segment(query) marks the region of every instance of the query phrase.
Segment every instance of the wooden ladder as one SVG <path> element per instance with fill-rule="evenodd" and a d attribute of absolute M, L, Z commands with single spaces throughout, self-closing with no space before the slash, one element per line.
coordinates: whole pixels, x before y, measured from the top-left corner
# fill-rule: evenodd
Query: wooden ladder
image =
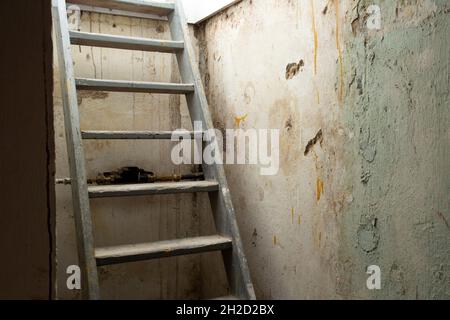
<path fill-rule="evenodd" d="M 231 294 L 227 299 L 255 300 L 255 296 L 228 186 L 223 166 L 202 164 L 206 181 L 146 184 L 134 185 L 88 186 L 87 182 L 82 143 L 82 139 L 171 139 L 171 132 L 81 132 L 76 90 L 91 90 L 125 92 L 141 92 L 163 94 L 185 94 L 192 122 L 200 121 L 205 129 L 212 129 L 213 125 L 206 97 L 194 55 L 194 50 L 189 41 L 189 31 L 181 2 L 177 0 L 173 3 L 165 3 L 136 0 L 70 0 L 69 3 L 164 16 L 167 16 L 173 41 L 136 38 L 69 31 L 65 0 L 52 0 L 53 16 L 59 63 L 66 135 L 72 187 L 72 192 L 79 261 L 82 272 L 83 295 L 85 299 L 100 299 L 99 283 L 97 271 L 97 266 L 107 265 L 215 251 L 221 251 L 223 257 Z M 102 248 L 96 248 L 94 243 L 89 198 L 140 196 L 199 192 L 208 192 L 218 235 L 152 243 Z M 71 45 L 78 45 L 170 53 L 176 54 L 183 84 L 119 81 L 75 78 L 71 53 Z"/>

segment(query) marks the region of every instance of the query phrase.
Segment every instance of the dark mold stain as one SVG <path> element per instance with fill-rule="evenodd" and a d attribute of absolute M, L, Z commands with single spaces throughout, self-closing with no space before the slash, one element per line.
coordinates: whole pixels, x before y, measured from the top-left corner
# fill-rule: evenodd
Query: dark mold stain
<path fill-rule="evenodd" d="M 80 91 L 77 93 L 78 103 L 80 105 L 82 103 L 83 99 L 90 99 L 95 100 L 106 99 L 109 95 L 109 93 L 107 92 L 93 91 Z"/>
<path fill-rule="evenodd" d="M 257 240 L 258 234 L 256 228 L 255 228 L 253 233 L 252 236 L 252 246 L 255 247 L 257 246 Z"/>
<path fill-rule="evenodd" d="M 361 175 L 361 182 L 366 185 L 367 184 L 368 184 L 372 175 L 370 171 L 364 171 Z"/>
<path fill-rule="evenodd" d="M 291 115 L 286 122 L 285 127 L 287 131 L 291 131 L 293 127 L 293 120 Z"/>
<path fill-rule="evenodd" d="M 165 31 L 165 29 L 163 25 L 158 25 L 156 29 L 156 32 L 159 33 L 164 33 Z"/>

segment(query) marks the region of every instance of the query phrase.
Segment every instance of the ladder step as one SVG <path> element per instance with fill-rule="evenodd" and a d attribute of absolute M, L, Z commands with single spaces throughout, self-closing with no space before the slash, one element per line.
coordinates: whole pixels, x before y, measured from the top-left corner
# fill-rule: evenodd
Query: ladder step
<path fill-rule="evenodd" d="M 193 132 L 188 132 L 166 131 L 159 132 L 145 131 L 82 131 L 82 138 L 86 140 L 166 140 L 185 138 L 193 139 L 197 133 Z M 198 135 L 203 136 L 203 132 L 198 132 Z"/>
<path fill-rule="evenodd" d="M 232 247 L 232 242 L 231 238 L 220 236 L 209 236 L 207 237 L 200 237 L 150 243 L 144 244 L 128 245 L 95 249 L 95 256 L 98 266 L 117 264 L 170 257 L 195 254 L 214 251 L 227 250 Z"/>
<path fill-rule="evenodd" d="M 151 93 L 174 94 L 188 94 L 194 92 L 194 85 L 192 84 L 159 83 L 153 82 L 140 82 L 128 81 L 106 80 L 78 78 L 76 80 L 76 85 L 77 89 L 82 90 L 108 91 L 115 92 L 134 92 Z"/>
<path fill-rule="evenodd" d="M 145 51 L 172 53 L 176 53 L 182 51 L 184 47 L 184 43 L 181 41 L 159 40 L 140 38 L 118 36 L 93 33 L 70 31 L 71 44 L 75 45 L 79 45 L 101 47 Z"/>
<path fill-rule="evenodd" d="M 219 187 L 218 183 L 214 181 L 182 181 L 184 182 L 157 183 L 124 185 L 88 186 L 89 197 L 94 198 L 128 197 L 135 196 L 162 195 L 165 194 L 191 193 L 208 192 L 217 191 Z"/>
<path fill-rule="evenodd" d="M 134 12 L 149 14 L 153 14 L 161 16 L 166 16 L 171 13 L 174 9 L 174 3 L 165 3 L 143 0 L 68 0 L 69 3 L 74 4 L 85 5 L 104 8 Z"/>

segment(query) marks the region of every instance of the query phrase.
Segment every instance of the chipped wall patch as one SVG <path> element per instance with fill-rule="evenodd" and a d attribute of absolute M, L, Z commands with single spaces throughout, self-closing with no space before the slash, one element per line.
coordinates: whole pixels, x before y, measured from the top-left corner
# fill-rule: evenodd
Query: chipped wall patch
<path fill-rule="evenodd" d="M 364 215 L 361 219 L 361 223 L 357 232 L 358 246 L 366 253 L 370 253 L 376 250 L 378 247 L 380 239 L 380 234 L 378 228 L 378 224 L 377 226 L 378 219 L 372 216 L 368 217 Z"/>
<path fill-rule="evenodd" d="M 305 149 L 304 155 L 307 156 L 316 144 L 319 143 L 320 143 L 321 146 L 323 142 L 323 133 L 322 129 L 320 129 L 316 136 L 311 140 L 308 143 Z"/>
<path fill-rule="evenodd" d="M 303 71 L 304 63 L 303 59 L 302 59 L 297 63 L 291 63 L 287 65 L 286 70 L 286 80 L 289 80 L 295 77 L 299 72 Z"/>

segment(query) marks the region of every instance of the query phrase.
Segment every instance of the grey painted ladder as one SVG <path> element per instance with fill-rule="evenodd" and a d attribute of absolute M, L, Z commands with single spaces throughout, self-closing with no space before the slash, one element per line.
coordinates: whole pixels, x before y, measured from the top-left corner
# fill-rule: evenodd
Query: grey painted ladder
<path fill-rule="evenodd" d="M 99 282 L 96 267 L 106 265 L 221 250 L 231 292 L 229 299 L 254 300 L 255 296 L 240 236 L 223 166 L 202 164 L 206 181 L 149 184 L 120 186 L 87 186 L 82 139 L 170 139 L 170 132 L 81 132 L 76 90 L 91 90 L 129 92 L 142 92 L 164 94 L 185 94 L 192 122 L 201 121 L 205 129 L 212 129 L 213 125 L 206 97 L 194 56 L 194 50 L 189 41 L 189 32 L 181 2 L 165 3 L 136 0 L 70 0 L 69 3 L 163 16 L 167 16 L 173 41 L 156 40 L 69 31 L 67 17 L 65 0 L 53 0 L 53 15 L 60 70 L 65 127 L 72 185 L 72 192 L 79 261 L 82 272 L 83 296 L 87 299 L 100 299 Z M 208 191 L 218 236 L 202 237 L 105 248 L 95 248 L 89 198 L 122 197 L 179 193 L 196 193 Z M 134 82 L 75 78 L 71 53 L 71 45 L 80 45 L 171 53 L 176 55 L 183 84 Z"/>

